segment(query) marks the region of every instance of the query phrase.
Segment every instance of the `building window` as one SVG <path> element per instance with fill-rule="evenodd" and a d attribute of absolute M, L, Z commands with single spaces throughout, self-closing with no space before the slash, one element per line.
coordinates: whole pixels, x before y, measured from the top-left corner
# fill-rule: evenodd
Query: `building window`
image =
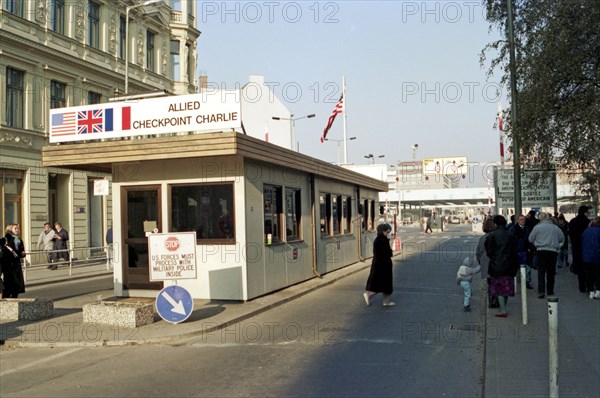
<path fill-rule="evenodd" d="M 283 212 L 282 207 L 282 188 L 278 186 L 273 186 L 265 185 L 263 189 L 264 211 L 264 229 L 265 241 L 269 244 L 269 234 L 271 239 L 270 242 L 274 244 L 283 240 L 283 236 L 281 228 Z"/>
<path fill-rule="evenodd" d="M 52 80 L 51 83 L 51 89 L 50 108 L 52 109 L 66 107 L 66 84 Z"/>
<path fill-rule="evenodd" d="M 180 42 L 177 40 L 172 40 L 170 43 L 170 51 L 171 79 L 174 81 L 180 81 Z"/>
<path fill-rule="evenodd" d="M 2 225 L 3 231 L 2 235 L 4 235 L 4 227 L 10 224 L 22 224 L 22 200 L 23 176 L 21 172 L 4 169 L 0 169 L 0 208 L 4 209 L 0 216 L 0 225 Z"/>
<path fill-rule="evenodd" d="M 100 104 L 102 99 L 102 94 L 100 93 L 89 91 L 88 94 L 88 104 Z"/>
<path fill-rule="evenodd" d="M 301 213 L 301 197 L 299 189 L 286 188 L 285 192 L 286 218 L 286 240 L 288 241 L 301 239 L 301 231 L 300 227 Z"/>
<path fill-rule="evenodd" d="M 119 57 L 122 59 L 126 58 L 125 57 L 126 45 L 126 21 L 125 17 L 121 14 L 119 21 Z"/>
<path fill-rule="evenodd" d="M 51 13 L 52 29 L 54 31 L 61 34 L 64 34 L 64 20 L 65 4 L 64 0 L 54 0 L 52 3 Z"/>
<path fill-rule="evenodd" d="M 188 44 L 190 43 L 186 44 L 186 50 L 187 58 L 185 61 L 187 64 L 187 68 L 188 82 L 192 84 L 194 83 L 194 78 L 195 74 L 193 68 L 193 66 L 194 62 L 192 61 L 193 57 L 193 56 L 190 44 Z"/>
<path fill-rule="evenodd" d="M 24 1 L 22 0 L 3 0 L 2 2 L 4 5 L 4 10 L 5 10 L 10 13 L 20 17 L 23 17 L 24 13 Z"/>
<path fill-rule="evenodd" d="M 100 5 L 91 1 L 88 4 L 88 45 L 94 48 L 100 48 Z"/>
<path fill-rule="evenodd" d="M 147 31 L 146 44 L 147 62 L 147 66 L 146 64 L 147 69 L 154 72 L 155 70 L 155 35 L 152 31 Z"/>
<path fill-rule="evenodd" d="M 18 128 L 24 127 L 24 72 L 11 68 L 7 68 L 6 79 L 6 122 L 8 126 Z"/>
<path fill-rule="evenodd" d="M 172 10 L 175 11 L 182 11 L 181 2 L 181 0 L 170 0 L 170 5 Z"/>
<path fill-rule="evenodd" d="M 171 216 L 170 224 L 172 232 L 195 231 L 198 241 L 235 241 L 234 193 L 232 183 L 219 184 L 171 185 L 170 190 Z"/>
<path fill-rule="evenodd" d="M 321 236 L 327 236 L 331 235 L 332 230 L 331 219 L 331 200 L 332 202 L 331 194 L 320 194 L 319 200 L 320 202 L 320 224 Z"/>

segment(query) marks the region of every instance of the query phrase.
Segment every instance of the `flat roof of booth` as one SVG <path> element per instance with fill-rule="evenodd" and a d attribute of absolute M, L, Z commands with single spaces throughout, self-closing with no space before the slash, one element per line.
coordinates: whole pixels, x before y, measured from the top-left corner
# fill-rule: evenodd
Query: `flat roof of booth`
<path fill-rule="evenodd" d="M 387 183 L 324 161 L 236 132 L 218 132 L 179 136 L 165 136 L 139 139 L 52 145 L 46 146 L 42 149 L 42 166 L 47 167 L 59 167 L 96 172 L 111 173 L 113 164 L 156 160 L 226 156 L 237 156 L 302 171 L 329 178 L 346 181 L 382 192 L 388 190 Z"/>

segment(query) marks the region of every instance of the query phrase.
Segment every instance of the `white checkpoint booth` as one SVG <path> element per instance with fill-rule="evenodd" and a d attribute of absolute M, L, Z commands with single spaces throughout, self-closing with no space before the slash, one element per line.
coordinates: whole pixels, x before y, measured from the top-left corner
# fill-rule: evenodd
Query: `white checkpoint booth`
<path fill-rule="evenodd" d="M 153 297 L 165 286 L 176 284 L 188 290 L 193 298 L 246 301 L 344 267 L 372 256 L 372 245 L 379 216 L 378 193 L 388 189 L 384 182 L 236 131 L 237 118 L 230 117 L 227 131 L 199 130 L 186 135 L 165 133 L 147 135 L 139 134 L 140 139 L 121 140 L 123 132 L 108 132 L 110 140 L 71 139 L 58 145 L 49 145 L 43 149 L 43 166 L 62 167 L 110 173 L 112 178 L 110 189 L 113 204 L 114 278 L 115 294 L 120 297 Z M 195 236 L 195 278 L 151 280 L 148 235 L 152 233 L 166 234 L 191 233 Z M 168 112 L 169 105 L 163 102 L 163 111 L 157 110 L 150 116 L 132 106 L 127 123 L 132 127 L 141 119 L 148 126 Z M 190 112 L 185 121 L 198 120 L 198 114 L 208 108 L 187 98 L 178 102 L 178 112 Z M 242 113 L 240 109 L 216 110 L 207 115 Z M 76 115 L 88 116 L 89 109 L 76 110 Z M 113 106 L 113 130 L 117 112 Z M 63 108 L 62 113 L 72 112 L 70 108 Z M 173 96 L 167 101 L 178 101 Z"/>

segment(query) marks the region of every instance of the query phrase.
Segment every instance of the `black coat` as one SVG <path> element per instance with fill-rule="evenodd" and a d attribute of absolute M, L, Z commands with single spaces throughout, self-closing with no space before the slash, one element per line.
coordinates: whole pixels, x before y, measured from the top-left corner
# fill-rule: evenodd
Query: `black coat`
<path fill-rule="evenodd" d="M 4 281 L 4 290 L 3 295 L 7 297 L 11 295 L 17 294 L 25 292 L 25 286 L 21 263 L 21 259 L 26 256 L 23 243 L 20 239 L 18 244 L 13 234 L 7 233 L 4 239 L 2 239 L 1 250 L 0 266 Z"/>
<path fill-rule="evenodd" d="M 485 248 L 490 260 L 488 272 L 491 277 L 497 277 L 506 276 L 515 277 L 519 269 L 519 259 L 517 250 L 517 240 L 514 234 L 503 228 L 499 228 L 488 234 L 485 243 Z"/>
<path fill-rule="evenodd" d="M 581 256 L 582 242 L 582 236 L 584 231 L 589 225 L 590 221 L 585 215 L 579 214 L 569 222 L 568 228 L 569 236 L 571 240 L 573 253 L 574 256 Z"/>
<path fill-rule="evenodd" d="M 378 293 L 382 293 L 388 295 L 392 294 L 393 290 L 393 285 L 392 262 L 391 258 L 393 254 L 389 240 L 385 235 L 381 234 L 376 237 L 373 243 L 373 257 L 370 272 L 366 286 L 366 290 Z"/>

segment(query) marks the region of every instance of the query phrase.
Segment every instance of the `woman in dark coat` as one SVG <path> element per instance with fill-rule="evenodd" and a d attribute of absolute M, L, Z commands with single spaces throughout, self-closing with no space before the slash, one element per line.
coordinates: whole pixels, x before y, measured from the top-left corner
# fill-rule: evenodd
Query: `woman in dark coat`
<path fill-rule="evenodd" d="M 489 265 L 488 272 L 491 278 L 490 295 L 497 296 L 500 308 L 500 312 L 495 315 L 497 317 L 507 317 L 506 304 L 509 296 L 515 296 L 514 279 L 519 269 L 519 258 L 517 250 L 517 241 L 515 235 L 506 229 L 507 221 L 503 216 L 498 215 L 493 218 L 496 229 L 488 235 L 485 241 L 485 246 L 486 252 L 489 258 Z"/>
<path fill-rule="evenodd" d="M 389 224 L 380 224 L 377 228 L 377 236 L 373 243 L 373 257 L 370 272 L 365 289 L 364 298 L 367 306 L 369 306 L 371 297 L 379 293 L 383 293 L 383 306 L 392 306 L 396 304 L 390 300 L 393 290 L 393 285 L 392 262 L 391 258 L 393 254 L 388 237 L 392 229 Z"/>
<path fill-rule="evenodd" d="M 25 292 L 25 285 L 21 265 L 21 259 L 26 256 L 23 243 L 18 236 L 19 228 L 18 224 L 11 224 L 7 227 L 5 237 L 0 239 L 1 253 L 2 255 L 0 259 L 1 272 L 4 280 L 4 289 L 2 293 L 2 298 L 18 298 L 18 295 Z"/>

